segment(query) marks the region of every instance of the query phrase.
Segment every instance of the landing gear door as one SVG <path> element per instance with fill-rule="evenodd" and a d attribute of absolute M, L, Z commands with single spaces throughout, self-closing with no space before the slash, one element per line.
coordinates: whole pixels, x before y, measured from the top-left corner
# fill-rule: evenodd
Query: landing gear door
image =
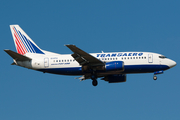
<path fill-rule="evenodd" d="M 45 68 L 49 67 L 49 58 L 44 58 L 44 66 Z"/>
<path fill-rule="evenodd" d="M 153 54 L 150 54 L 149 53 L 148 58 L 149 63 L 153 63 Z"/>

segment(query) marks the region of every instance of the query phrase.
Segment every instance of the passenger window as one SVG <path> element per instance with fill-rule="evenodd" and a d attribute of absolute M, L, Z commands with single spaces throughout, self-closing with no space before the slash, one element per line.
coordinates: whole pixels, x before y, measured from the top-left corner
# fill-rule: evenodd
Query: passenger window
<path fill-rule="evenodd" d="M 61 60 L 58 61 L 61 62 Z"/>
<path fill-rule="evenodd" d="M 55 61 L 58 62 L 58 60 Z"/>

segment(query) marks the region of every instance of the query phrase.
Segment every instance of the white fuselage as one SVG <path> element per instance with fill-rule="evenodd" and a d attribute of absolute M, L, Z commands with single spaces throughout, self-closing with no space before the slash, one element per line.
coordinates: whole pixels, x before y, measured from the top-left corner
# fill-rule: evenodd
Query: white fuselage
<path fill-rule="evenodd" d="M 123 74 L 130 73 L 144 73 L 153 72 L 161 70 L 166 70 L 172 67 L 176 64 L 174 61 L 164 57 L 159 57 L 164 55 L 148 52 L 113 52 L 111 53 L 92 53 L 91 55 L 106 63 L 113 61 L 123 61 L 124 63 L 124 71 L 118 72 Z M 25 55 L 33 59 L 30 61 L 25 61 L 21 62 L 19 61 L 18 60 L 17 65 L 32 69 L 56 74 L 73 75 L 82 75 L 81 65 L 70 55 L 72 54 L 63 54 L 65 55 L 44 51 L 42 51 L 46 53 L 44 54 L 38 54 L 28 53 Z"/>

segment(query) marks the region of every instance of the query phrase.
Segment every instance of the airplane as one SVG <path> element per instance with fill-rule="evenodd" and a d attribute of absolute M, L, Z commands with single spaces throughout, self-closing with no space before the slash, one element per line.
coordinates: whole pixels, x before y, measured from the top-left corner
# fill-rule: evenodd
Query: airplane
<path fill-rule="evenodd" d="M 101 53 L 88 53 L 82 50 L 74 45 L 69 44 L 65 45 L 67 47 L 74 53 L 70 54 L 60 54 L 47 51 L 43 50 L 37 46 L 35 42 L 23 31 L 19 25 L 10 25 L 10 28 L 14 41 L 17 52 L 7 49 L 3 50 L 12 57 L 14 62 L 11 64 L 42 72 L 45 73 L 49 73 L 63 75 L 67 75 L 82 76 L 78 78 L 82 81 L 88 79 L 92 79 L 92 85 L 97 86 L 98 84 L 97 79 L 100 78 L 105 81 L 112 83 L 126 82 L 126 74 L 139 73 L 154 73 L 153 78 L 155 81 L 157 78 L 156 74 L 162 74 L 164 71 L 176 66 L 176 62 L 168 58 L 163 55 L 157 53 L 147 52 L 108 52 L 106 53 L 102 51 Z"/>

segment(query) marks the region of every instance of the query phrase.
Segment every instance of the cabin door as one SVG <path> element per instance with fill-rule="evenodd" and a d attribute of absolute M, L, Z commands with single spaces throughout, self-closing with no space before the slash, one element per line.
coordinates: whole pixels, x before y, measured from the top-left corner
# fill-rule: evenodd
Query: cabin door
<path fill-rule="evenodd" d="M 149 63 L 153 63 L 153 54 L 150 54 L 149 53 L 148 58 Z"/>
<path fill-rule="evenodd" d="M 49 58 L 44 58 L 44 66 L 45 68 L 49 67 Z"/>

